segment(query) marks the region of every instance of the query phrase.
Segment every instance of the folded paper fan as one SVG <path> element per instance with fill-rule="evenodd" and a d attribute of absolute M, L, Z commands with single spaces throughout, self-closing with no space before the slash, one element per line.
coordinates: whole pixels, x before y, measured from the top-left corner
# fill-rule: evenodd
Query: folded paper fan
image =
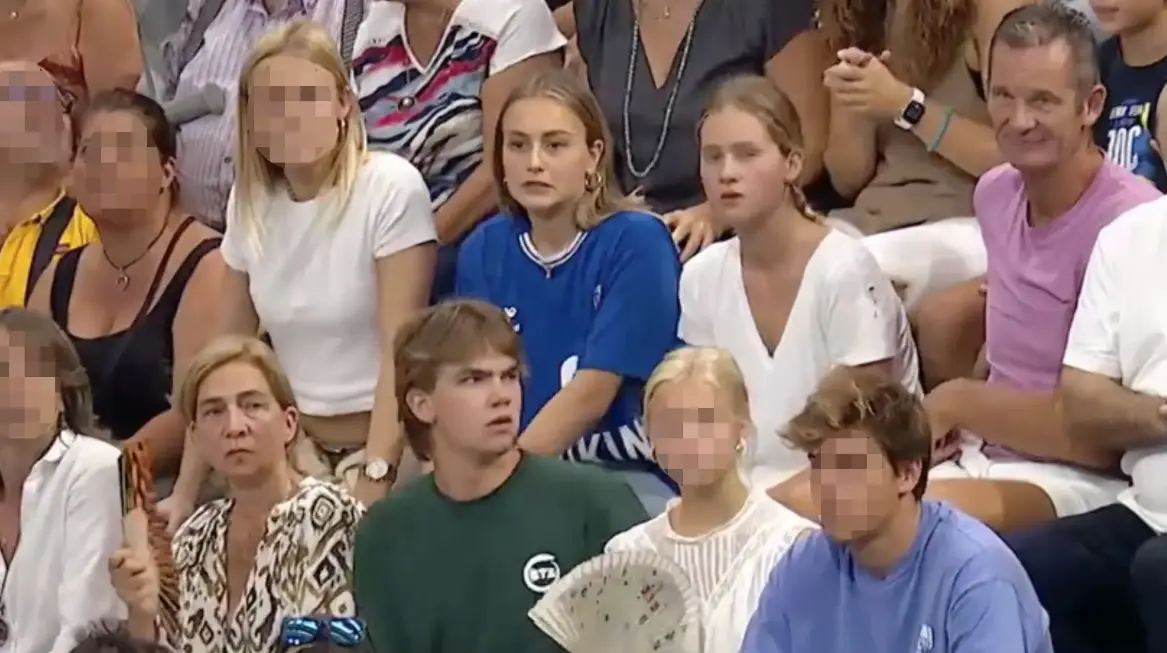
<path fill-rule="evenodd" d="M 527 614 L 534 624 L 569 653 L 699 653 L 701 636 L 699 600 L 685 572 L 670 560 L 649 551 L 621 551 L 603 554 L 581 564 L 551 587 Z"/>

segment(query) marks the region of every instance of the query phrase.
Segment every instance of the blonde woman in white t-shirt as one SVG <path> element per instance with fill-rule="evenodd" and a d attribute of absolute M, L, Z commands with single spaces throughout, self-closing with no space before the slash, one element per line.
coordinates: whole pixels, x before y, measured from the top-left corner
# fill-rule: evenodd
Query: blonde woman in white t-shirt
<path fill-rule="evenodd" d="M 714 216 L 737 234 L 735 238 L 708 247 L 685 266 L 680 285 L 681 309 L 680 336 L 687 344 L 718 347 L 730 351 L 742 371 L 751 400 L 757 440 L 747 465 L 754 486 L 773 487 L 790 480 L 808 464 L 805 456 L 784 444 L 779 435 L 828 371 L 837 366 L 874 366 L 886 369 L 912 390 L 918 390 L 916 351 L 903 308 L 889 281 L 861 242 L 827 226 L 809 208 L 796 184 L 802 164 L 798 117 L 787 99 L 766 79 L 755 77 L 731 78 L 716 93 L 699 129 L 702 185 Z"/>
<path fill-rule="evenodd" d="M 680 495 L 662 515 L 613 537 L 606 550 L 649 550 L 669 558 L 687 572 L 702 602 L 705 652 L 716 653 L 737 651 L 772 568 L 799 536 L 816 526 L 767 496 L 762 490 L 752 492 L 744 481 L 739 467 L 747 447 L 751 427 L 749 401 L 744 380 L 730 353 L 718 349 L 689 347 L 672 351 L 656 369 L 645 387 L 645 424 L 658 462 L 680 486 Z"/>
<path fill-rule="evenodd" d="M 366 153 L 363 121 L 343 64 L 327 31 L 316 23 L 296 22 L 265 35 L 243 68 L 238 95 L 238 141 L 236 182 L 228 207 L 222 255 L 230 270 L 223 292 L 230 333 L 255 334 L 262 324 L 292 383 L 305 435 L 293 447 L 293 459 L 302 473 L 345 482 L 366 504 L 382 496 L 395 478 L 403 448 L 394 395 L 392 341 L 398 326 L 427 304 L 434 266 L 435 233 L 428 191 L 419 172 L 404 159 L 388 153 Z M 186 511 L 205 471 L 188 454 L 176 492 L 171 518 Z"/>

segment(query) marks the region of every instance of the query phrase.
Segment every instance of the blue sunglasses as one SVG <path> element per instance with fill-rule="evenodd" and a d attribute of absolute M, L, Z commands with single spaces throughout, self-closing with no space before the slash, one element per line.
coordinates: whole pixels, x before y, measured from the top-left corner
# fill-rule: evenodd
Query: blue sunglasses
<path fill-rule="evenodd" d="M 282 621 L 280 639 L 285 646 L 303 646 L 322 641 L 328 641 L 340 647 L 354 647 L 363 642 L 366 636 L 366 628 L 364 622 L 357 618 L 301 617 L 287 617 Z"/>

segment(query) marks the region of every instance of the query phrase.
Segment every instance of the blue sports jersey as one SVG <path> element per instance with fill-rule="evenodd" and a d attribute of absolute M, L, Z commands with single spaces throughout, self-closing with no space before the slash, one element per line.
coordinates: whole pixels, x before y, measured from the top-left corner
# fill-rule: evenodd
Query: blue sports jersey
<path fill-rule="evenodd" d="M 457 295 L 486 300 L 503 308 L 522 340 L 528 373 L 523 382 L 522 429 L 526 427 L 542 407 L 570 381 L 578 369 L 602 370 L 621 376 L 624 381 L 608 411 L 592 433 L 581 438 L 564 454 L 568 459 L 651 469 L 675 489 L 675 485 L 656 465 L 641 421 L 641 404 L 644 384 L 657 364 L 678 343 L 676 335 L 680 311 L 678 293 L 680 262 L 668 229 L 658 218 L 642 212 L 626 211 L 612 215 L 590 230 L 580 233 L 567 250 L 553 259 L 541 259 L 530 241 L 528 220 L 498 215 L 481 224 L 464 242 L 457 263 Z"/>

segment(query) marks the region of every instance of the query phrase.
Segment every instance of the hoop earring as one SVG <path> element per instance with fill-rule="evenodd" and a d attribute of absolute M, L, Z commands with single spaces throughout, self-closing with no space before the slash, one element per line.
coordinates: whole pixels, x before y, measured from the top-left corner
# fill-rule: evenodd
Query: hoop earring
<path fill-rule="evenodd" d="M 745 447 L 745 443 L 743 439 L 739 439 L 735 446 L 735 452 L 740 453 L 744 451 Z"/>
<path fill-rule="evenodd" d="M 595 192 L 601 188 L 604 180 L 602 174 L 596 172 L 594 173 L 587 173 L 585 176 L 585 190 L 590 193 Z"/>

